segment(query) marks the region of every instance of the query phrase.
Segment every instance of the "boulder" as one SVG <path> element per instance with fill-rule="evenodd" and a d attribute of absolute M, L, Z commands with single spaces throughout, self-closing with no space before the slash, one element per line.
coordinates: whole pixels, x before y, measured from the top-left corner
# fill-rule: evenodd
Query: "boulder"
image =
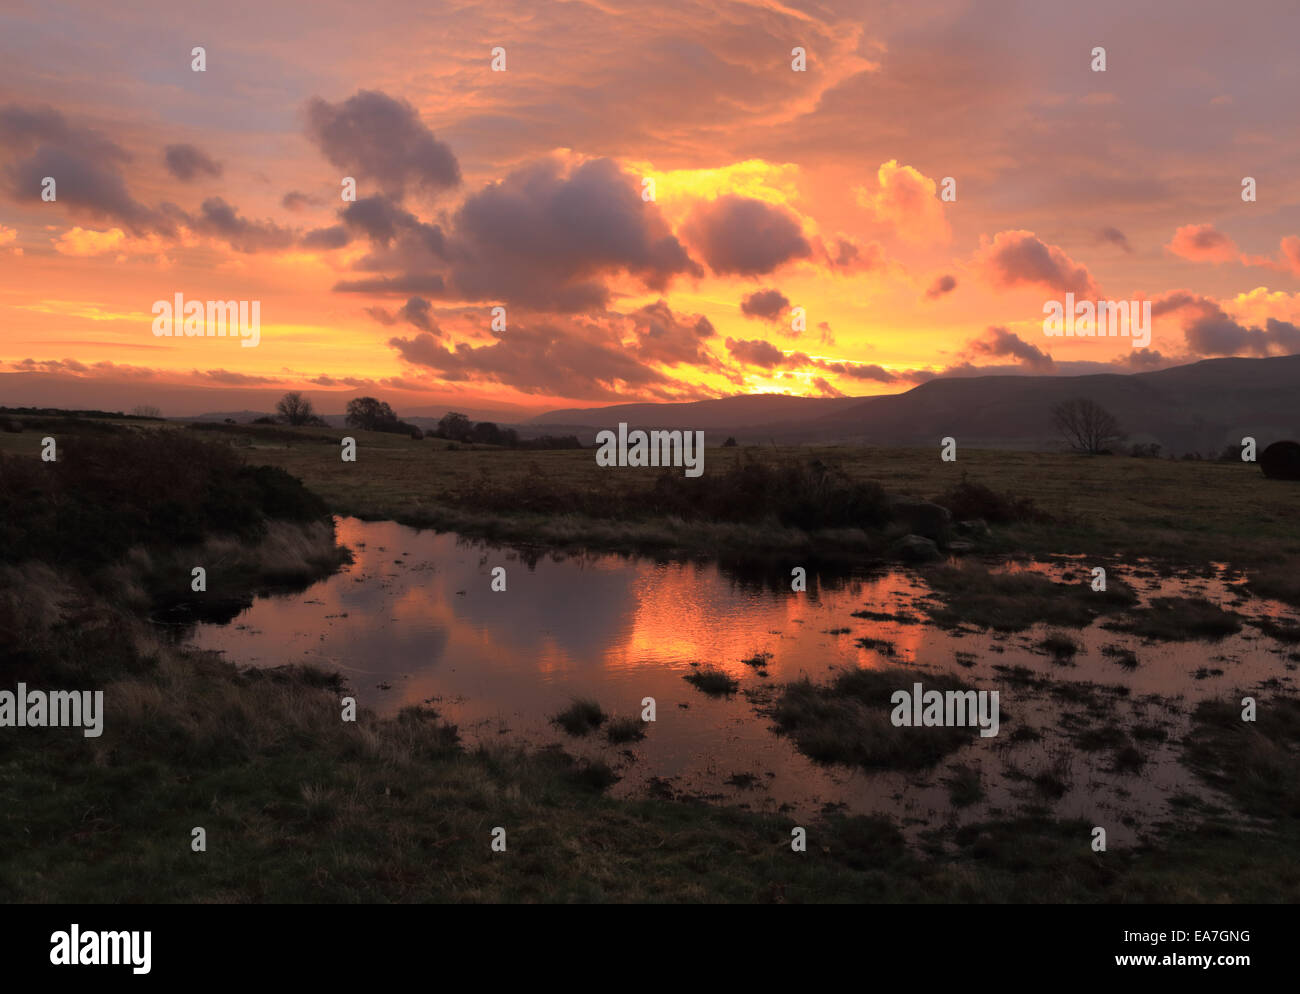
<path fill-rule="evenodd" d="M 956 522 L 955 529 L 957 533 L 972 539 L 979 539 L 991 537 L 991 531 L 986 521 L 980 518 Z"/>
<path fill-rule="evenodd" d="M 913 534 L 909 534 L 899 539 L 890 547 L 892 553 L 902 560 L 915 563 L 936 561 L 942 558 L 942 554 L 935 542 L 924 536 Z"/>
<path fill-rule="evenodd" d="M 922 536 L 938 543 L 946 542 L 951 535 L 952 525 L 952 514 L 947 508 L 916 496 L 890 497 L 890 510 L 892 519 L 905 525 L 912 535 Z"/>

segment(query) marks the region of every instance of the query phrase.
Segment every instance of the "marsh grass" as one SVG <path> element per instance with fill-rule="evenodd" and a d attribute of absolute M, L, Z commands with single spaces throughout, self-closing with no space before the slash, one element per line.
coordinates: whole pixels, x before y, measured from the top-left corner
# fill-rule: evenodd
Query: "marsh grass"
<path fill-rule="evenodd" d="M 933 765 L 949 753 L 972 741 L 979 731 L 969 727 L 903 727 L 893 725 L 891 695 L 902 688 L 910 693 L 914 682 L 921 681 L 927 690 L 972 690 L 953 676 L 920 673 L 904 668 L 856 669 L 841 672 L 829 684 L 816 684 L 807 678 L 784 685 L 779 696 L 766 710 L 782 733 L 790 735 L 800 752 L 819 762 L 851 765 L 869 769 L 920 769 Z"/>
<path fill-rule="evenodd" d="M 607 718 L 598 702 L 590 698 L 574 698 L 567 708 L 553 716 L 551 720 L 570 735 L 579 737 L 584 736 L 597 729 Z"/>
<path fill-rule="evenodd" d="M 942 566 L 926 571 L 925 578 L 937 596 L 926 601 L 926 611 L 934 622 L 947 627 L 971 625 L 1007 632 L 1021 631 L 1039 623 L 1062 627 L 1083 628 L 1101 615 L 1127 610 L 1137 603 L 1136 593 L 1118 578 L 1111 578 L 1105 592 L 1092 591 L 1090 584 L 1081 582 L 1063 583 L 1029 571 L 998 572 L 973 564 Z"/>
<path fill-rule="evenodd" d="M 1168 641 L 1183 641 L 1196 639 L 1217 640 L 1239 632 L 1242 626 L 1241 617 L 1199 597 L 1160 597 L 1152 599 L 1148 606 L 1131 610 L 1125 616 L 1104 622 L 1103 627 L 1152 639 Z"/>
<path fill-rule="evenodd" d="M 646 736 L 646 723 L 636 716 L 610 717 L 605 729 L 606 736 L 609 742 L 615 744 L 621 744 L 643 740 Z"/>
<path fill-rule="evenodd" d="M 713 696 L 734 694 L 739 689 L 739 681 L 730 676 L 726 671 L 713 667 L 701 667 L 685 675 L 684 679 L 703 692 Z"/>

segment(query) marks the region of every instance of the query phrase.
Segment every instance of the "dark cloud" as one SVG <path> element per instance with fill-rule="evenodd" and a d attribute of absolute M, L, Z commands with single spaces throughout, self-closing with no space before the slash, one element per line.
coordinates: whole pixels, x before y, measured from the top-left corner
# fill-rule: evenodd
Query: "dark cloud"
<path fill-rule="evenodd" d="M 194 375 L 202 379 L 232 385 L 272 384 L 284 382 L 281 378 L 260 376 L 221 369 L 202 371 L 194 370 Z"/>
<path fill-rule="evenodd" d="M 341 281 L 335 284 L 332 289 L 338 292 L 348 292 L 372 294 L 422 294 L 434 297 L 442 297 L 446 291 L 446 283 L 440 274 L 405 274 L 395 277 L 377 277 L 347 281 Z"/>
<path fill-rule="evenodd" d="M 884 268 L 888 262 L 883 246 L 878 242 L 872 241 L 864 246 L 850 238 L 839 236 L 828 246 L 818 241 L 827 264 L 831 269 L 846 272 L 865 272 Z"/>
<path fill-rule="evenodd" d="M 764 340 L 739 340 L 728 337 L 725 342 L 728 351 L 737 361 L 767 369 L 771 369 L 788 364 L 789 359 L 784 352 Z"/>
<path fill-rule="evenodd" d="M 511 323 L 509 330 L 493 334 L 497 341 L 480 346 L 460 342 L 453 348 L 444 347 L 432 334 L 422 333 L 410 338 L 391 338 L 389 343 L 407 363 L 431 369 L 447 381 L 495 381 L 526 393 L 546 394 L 583 399 L 624 399 L 630 392 L 647 393 L 671 400 L 680 396 L 680 388 L 624 347 L 616 330 L 596 322 L 578 321 L 566 324 L 550 321 L 533 324 Z"/>
<path fill-rule="evenodd" d="M 366 235 L 376 246 L 376 251 L 358 264 L 360 269 L 417 269 L 440 265 L 446 251 L 446 239 L 440 226 L 424 222 L 389 197 L 373 196 L 355 201 L 338 212 L 343 224 L 351 230 Z"/>
<path fill-rule="evenodd" d="M 372 180 L 386 193 L 401 198 L 408 188 L 434 193 L 457 186 L 461 178 L 458 163 L 449 146 L 439 141 L 421 121 L 415 108 L 404 100 L 394 99 L 381 92 L 363 90 L 341 103 L 331 104 L 317 97 L 307 104 L 307 134 L 330 163 L 361 180 Z"/>
<path fill-rule="evenodd" d="M 290 191 L 284 195 L 281 202 L 283 207 L 289 210 L 297 212 L 308 207 L 319 207 L 324 205 L 325 201 L 319 197 L 298 191 Z"/>
<path fill-rule="evenodd" d="M 1097 235 L 1098 241 L 1113 244 L 1119 247 L 1127 253 L 1131 253 L 1133 250 L 1125 234 L 1115 227 L 1105 227 L 1100 230 Z"/>
<path fill-rule="evenodd" d="M 896 374 L 891 372 L 876 364 L 864 364 L 840 362 L 817 361 L 814 365 L 824 370 L 852 378 L 887 383 L 897 382 L 899 378 Z"/>
<path fill-rule="evenodd" d="M 818 377 L 813 379 L 812 383 L 818 390 L 821 396 L 826 397 L 845 397 L 847 395 L 833 386 L 829 381 L 822 377 Z"/>
<path fill-rule="evenodd" d="M 636 354 L 643 360 L 671 365 L 689 364 L 704 367 L 717 367 L 717 361 L 705 348 L 704 343 L 716 334 L 715 328 L 705 316 L 697 315 L 692 318 L 682 318 L 673 313 L 663 299 L 632 312 L 630 317 L 637 340 Z"/>
<path fill-rule="evenodd" d="M 949 274 L 945 274 L 935 279 L 935 280 L 927 290 L 925 295 L 927 299 L 937 299 L 954 290 L 957 284 L 956 278 Z"/>
<path fill-rule="evenodd" d="M 741 304 L 741 313 L 748 317 L 769 320 L 774 320 L 790 308 L 790 301 L 779 289 L 763 289 L 750 294 L 743 298 Z"/>
<path fill-rule="evenodd" d="M 432 319 L 430 302 L 420 297 L 413 296 L 401 307 L 391 314 L 379 307 L 367 308 L 367 312 L 383 324 L 390 326 L 399 322 L 404 321 L 423 331 L 435 336 L 441 336 L 441 330 Z"/>
<path fill-rule="evenodd" d="M 131 157 L 123 148 L 92 129 L 70 125 L 60 112 L 50 107 L 27 107 L 11 104 L 0 108 L 0 147 L 17 154 L 25 154 L 42 145 L 48 145 L 79 150 L 97 160 L 110 160 L 117 163 L 129 162 Z"/>
<path fill-rule="evenodd" d="M 1045 244 L 1030 231 L 1001 231 L 990 241 L 985 239 L 975 258 L 976 265 L 983 269 L 985 277 L 994 287 L 1005 288 L 1020 285 L 1036 285 L 1050 290 L 1092 296 L 1099 291 L 1087 267 L 1074 262 L 1060 247 Z"/>
<path fill-rule="evenodd" d="M 188 144 L 174 144 L 166 146 L 164 153 L 164 161 L 172 175 L 183 182 L 188 182 L 200 176 L 219 177 L 223 171 L 220 163 L 216 162 L 195 146 Z"/>
<path fill-rule="evenodd" d="M 968 346 L 968 352 L 974 355 L 998 357 L 1012 357 L 1018 360 L 1028 368 L 1038 371 L 1046 372 L 1054 369 L 1054 361 L 1049 355 L 1004 327 L 989 327 L 982 339 L 973 340 Z"/>
<path fill-rule="evenodd" d="M 783 209 L 758 200 L 729 194 L 695 208 L 684 227 L 685 236 L 698 248 L 712 271 L 721 274 L 761 275 L 772 271 L 788 261 L 809 256 L 812 248 L 803 235 L 798 219 Z"/>
<path fill-rule="evenodd" d="M 302 236 L 300 243 L 304 248 L 315 249 L 333 249 L 343 247 L 349 243 L 351 237 L 347 229 L 339 224 L 310 230 Z"/>
<path fill-rule="evenodd" d="M 1291 354 L 1300 353 L 1300 329 L 1295 324 L 1269 317 L 1264 328 L 1244 326 L 1220 312 L 1216 314 L 1206 314 L 1194 318 L 1183 327 L 1188 348 L 1197 354 L 1211 356 Z"/>
<path fill-rule="evenodd" d="M 56 202 L 75 213 L 116 223 L 138 236 L 154 232 L 170 235 L 175 234 L 175 226 L 167 213 L 149 208 L 132 197 L 122 177 L 109 160 L 101 159 L 88 152 L 44 144 L 29 156 L 11 164 L 5 170 L 9 191 L 16 201 L 40 201 L 44 177 L 53 177 L 56 184 Z"/>
<path fill-rule="evenodd" d="M 620 271 L 630 273 L 652 290 L 663 291 L 675 274 L 701 272 L 663 220 L 655 204 L 642 201 L 637 182 L 610 159 L 594 159 L 570 168 L 551 156 L 516 171 L 469 197 L 456 213 L 448 251 L 453 260 L 452 283 L 463 299 L 505 301 L 539 309 L 569 312 L 602 307 L 609 297 L 602 278 Z"/>
<path fill-rule="evenodd" d="M 289 248 L 295 241 L 294 233 L 269 221 L 256 222 L 240 216 L 235 208 L 218 196 L 203 200 L 199 214 L 189 220 L 193 228 L 200 233 L 221 238 L 237 251 L 247 253 Z"/>

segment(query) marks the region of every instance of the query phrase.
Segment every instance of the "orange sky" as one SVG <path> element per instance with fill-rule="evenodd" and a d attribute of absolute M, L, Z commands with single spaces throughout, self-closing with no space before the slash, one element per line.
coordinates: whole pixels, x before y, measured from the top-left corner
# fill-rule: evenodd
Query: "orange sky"
<path fill-rule="evenodd" d="M 360 392 L 385 397 L 397 410 L 458 408 L 515 417 L 559 407 L 774 391 L 823 396 L 899 392 L 937 374 L 1133 372 L 1214 356 L 1300 353 L 1300 129 L 1295 112 L 1294 3 L 1180 3 L 1176 20 L 1104 1 L 1075 11 L 998 3 L 597 3 L 229 3 L 195 12 L 167 4 L 28 6 L 0 17 L 0 403 L 123 408 L 157 402 L 168 414 L 269 407 L 285 389 L 305 389 L 327 414 Z M 1066 294 L 1154 303 L 1152 345 L 1044 336 L 1043 304 Z M 181 293 L 188 300 L 259 300 L 262 324 L 256 349 L 227 338 L 156 338 L 153 303 Z M 356 203 L 340 199 L 342 177 L 356 178 Z M 1091 69 L 1093 47 L 1106 47 L 1106 72 Z M 43 177 L 56 178 L 56 200 L 41 200 Z M 192 71 L 193 47 L 205 47 L 206 71 Z M 945 176 L 955 180 L 955 201 L 937 196 Z M 1256 200 L 1242 200 L 1242 178 L 1255 178 Z M 493 47 L 505 49 L 505 72 L 492 71 Z M 794 48 L 806 51 L 806 72 L 791 68 Z M 505 330 L 491 327 L 494 306 L 505 307 Z"/>

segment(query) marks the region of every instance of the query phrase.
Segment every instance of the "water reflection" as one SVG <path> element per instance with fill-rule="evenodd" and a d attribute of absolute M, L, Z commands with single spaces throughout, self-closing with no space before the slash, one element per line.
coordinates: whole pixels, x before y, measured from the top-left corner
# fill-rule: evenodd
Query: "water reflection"
<path fill-rule="evenodd" d="M 259 599 L 231 624 L 199 624 L 192 641 L 244 665 L 314 664 L 343 671 L 361 703 L 384 714 L 429 700 L 473 742 L 507 734 L 536 743 L 563 740 L 569 751 L 610 761 L 623 778 L 613 793 L 636 794 L 666 780 L 676 790 L 806 817 L 827 805 L 890 813 L 913 827 L 953 824 L 1045 802 L 1024 784 L 1040 769 L 1066 769 L 1071 789 L 1049 805 L 1057 815 L 1126 820 L 1110 835 L 1120 844 L 1168 812 L 1167 799 L 1178 791 L 1207 796 L 1178 761 L 1176 745 L 1194 701 L 1277 677 L 1288 683 L 1295 664 L 1278 645 L 1250 630 L 1218 643 L 1145 644 L 1093 626 L 1082 633 L 1083 650 L 1065 674 L 1036 649 L 1041 629 L 1010 636 L 949 632 L 899 617 L 924 618 L 920 603 L 930 591 L 914 572 L 864 567 L 850 574 L 809 571 L 807 593 L 790 593 L 790 562 L 756 567 L 586 554 L 545 554 L 504 549 L 384 522 L 339 520 L 339 540 L 355 553 L 352 565 L 301 593 Z M 1004 708 L 1042 737 L 980 739 L 926 774 L 873 774 L 810 763 L 755 710 L 766 688 L 803 674 L 823 680 L 834 667 L 896 665 L 956 672 L 975 687 L 1000 690 Z M 1161 725 L 1168 739 L 1151 746 L 1141 775 L 1111 772 L 1101 753 L 1078 753 L 1062 736 L 1064 704 L 1046 689 L 1007 682 L 1014 666 L 1054 679 L 1094 681 L 1126 688 L 1106 704 L 1117 721 Z M 659 717 L 644 740 L 629 747 L 564 737 L 548 720 L 575 696 L 595 697 L 607 712 L 639 715 L 644 697 L 655 697 Z M 954 809 L 942 781 L 951 762 L 976 766 L 983 772 L 987 797 L 969 808 Z M 682 680 L 693 662 L 719 666 L 741 681 L 742 694 L 712 699 Z M 1193 582 L 1199 592 L 1245 610 L 1231 578 L 1221 569 Z M 1153 574 L 1130 580 L 1146 598 L 1193 584 Z M 1134 646 L 1142 665 L 1129 673 L 1100 651 L 1118 643 Z M 772 653 L 765 678 L 741 660 L 760 652 Z M 506 567 L 507 591 L 492 592 L 492 569 Z M 1030 567 L 1059 574 L 1080 566 L 1065 562 Z M 1254 602 L 1255 613 L 1284 613 L 1280 605 Z M 864 636 L 893 646 L 861 647 Z"/>

